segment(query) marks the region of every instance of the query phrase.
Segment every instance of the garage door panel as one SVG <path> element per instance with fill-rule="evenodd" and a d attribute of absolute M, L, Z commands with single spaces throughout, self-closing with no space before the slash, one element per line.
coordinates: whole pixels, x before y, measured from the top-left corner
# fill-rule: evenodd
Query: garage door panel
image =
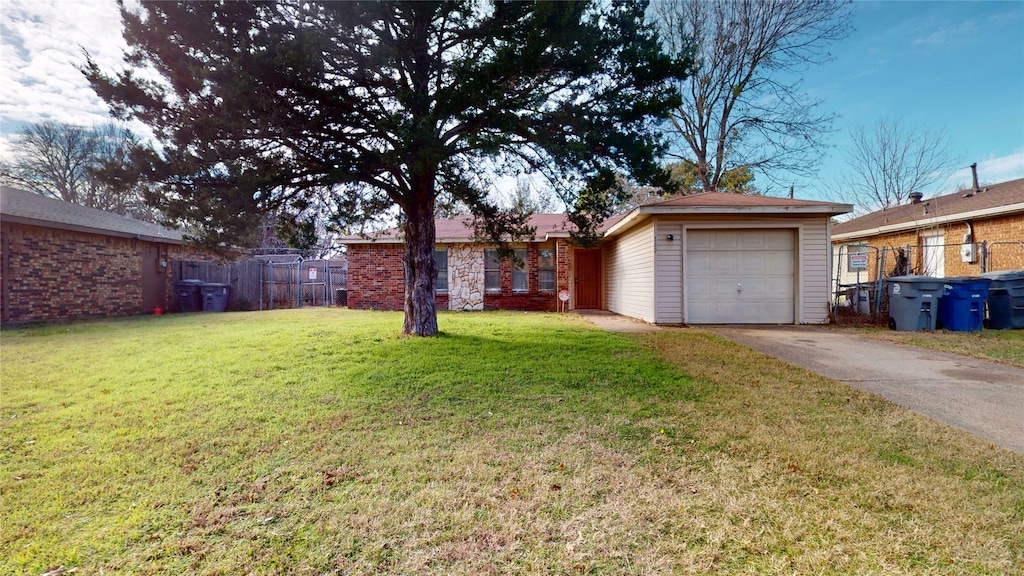
<path fill-rule="evenodd" d="M 687 232 L 687 247 L 684 264 L 685 268 L 686 321 L 692 323 L 793 323 L 795 319 L 795 257 L 796 235 L 792 230 L 763 229 L 753 230 L 692 230 Z"/>

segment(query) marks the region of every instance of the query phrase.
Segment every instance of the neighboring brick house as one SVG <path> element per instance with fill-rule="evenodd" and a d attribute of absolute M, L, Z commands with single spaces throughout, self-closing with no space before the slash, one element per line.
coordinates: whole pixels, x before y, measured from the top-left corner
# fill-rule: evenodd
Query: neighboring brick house
<path fill-rule="evenodd" d="M 843 263 L 847 253 L 860 251 L 866 254 L 869 268 L 864 273 L 863 280 L 878 278 L 877 262 L 885 251 L 884 276 L 905 272 L 941 277 L 967 276 L 989 271 L 1024 269 L 1024 178 L 926 199 L 915 194 L 909 203 L 881 210 L 835 225 L 832 231 L 832 241 L 842 284 L 852 284 L 854 276 Z M 906 267 L 901 271 L 897 266 L 897 258 L 906 258 Z"/>
<path fill-rule="evenodd" d="M 158 225 L 8 187 L 0 187 L 0 306 L 3 323 L 12 323 L 148 313 L 155 307 L 170 309 L 173 292 L 169 263 L 178 259 L 204 259 L 208 257 L 184 246 L 181 233 Z"/>
<path fill-rule="evenodd" d="M 492 246 L 475 241 L 469 217 L 436 221 L 435 255 L 439 269 L 435 285 L 437 308 L 444 310 L 500 309 L 554 311 L 562 305 L 558 294 L 567 293 L 566 309 L 603 309 L 657 324 L 769 323 L 778 324 L 827 323 L 829 307 L 829 218 L 850 211 L 850 205 L 726 193 L 705 193 L 646 205 L 603 223 L 600 246 L 589 250 L 572 245 L 565 214 L 532 215 L 529 224 L 537 230 L 530 240 L 514 245 L 521 268 L 510 259 L 499 259 Z M 404 297 L 403 242 L 400 230 L 392 229 L 366 236 L 343 237 L 349 257 L 348 304 L 351 308 L 402 310 Z"/>

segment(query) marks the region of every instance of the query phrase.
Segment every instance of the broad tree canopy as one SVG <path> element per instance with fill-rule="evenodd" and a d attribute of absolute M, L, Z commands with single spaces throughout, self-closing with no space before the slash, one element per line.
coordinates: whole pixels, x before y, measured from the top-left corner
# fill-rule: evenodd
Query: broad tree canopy
<path fill-rule="evenodd" d="M 201 229 L 200 239 L 212 245 L 245 236 L 263 212 L 290 205 L 294 214 L 328 193 L 337 224 L 398 216 L 405 228 L 406 333 L 428 335 L 437 331 L 433 292 L 434 204 L 441 191 L 468 206 L 492 235 L 522 230 L 523 220 L 504 216 L 488 198 L 487 170 L 538 171 L 548 176 L 583 229 L 610 213 L 616 171 L 650 183 L 664 176 L 655 161 L 663 148 L 655 126 L 680 101 L 671 83 L 684 77 L 689 62 L 663 54 L 656 33 L 644 22 L 645 2 L 316 2 L 280 0 L 268 2 L 184 2 L 144 1 L 138 12 L 121 7 L 129 49 L 125 70 L 111 77 L 90 60 L 84 71 L 118 118 L 134 117 L 153 127 L 159 146 L 135 152 L 134 165 L 148 179 L 163 186 L 149 199 L 174 221 Z"/>

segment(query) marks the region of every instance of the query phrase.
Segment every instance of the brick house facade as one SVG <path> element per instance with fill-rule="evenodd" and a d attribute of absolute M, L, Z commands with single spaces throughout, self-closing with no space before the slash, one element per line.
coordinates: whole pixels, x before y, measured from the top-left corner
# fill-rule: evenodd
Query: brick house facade
<path fill-rule="evenodd" d="M 20 190 L 5 187 L 0 190 L 0 307 L 2 323 L 15 323 L 150 313 L 154 307 L 171 310 L 173 289 L 169 263 L 178 259 L 207 259 L 211 258 L 183 245 L 182 234 L 154 224 L 41 196 Z"/>
<path fill-rule="evenodd" d="M 984 272 L 1024 269 L 1024 179 L 1021 179 L 927 199 L 920 198 L 907 204 L 878 211 L 835 225 L 832 234 L 834 257 L 839 264 L 846 253 L 856 250 L 855 246 L 866 246 L 869 266 L 863 278 L 878 278 L 877 257 L 885 249 L 886 261 L 882 276 L 889 276 L 896 272 L 896 258 L 901 252 L 905 255 L 910 273 L 948 277 L 977 275 Z M 853 275 L 844 269 L 841 273 L 841 283 L 851 283 Z"/>
<path fill-rule="evenodd" d="M 473 242 L 471 226 L 465 218 L 437 221 L 437 240 L 435 248 L 445 266 L 440 272 L 444 279 L 438 282 L 435 293 L 436 305 L 439 310 L 497 310 L 557 311 L 560 305 L 559 291 L 567 291 L 572 294 L 573 288 L 570 284 L 573 248 L 570 243 L 564 215 L 541 214 L 533 217 L 531 224 L 537 228 L 536 236 L 531 241 L 512 245 L 525 254 L 519 269 L 512 259 L 501 259 L 497 268 L 487 269 L 487 251 L 490 247 Z M 358 309 L 402 310 L 404 306 L 404 274 L 402 262 L 404 247 L 396 230 L 390 230 L 371 238 L 349 237 L 345 239 L 349 264 L 348 291 L 348 307 Z M 497 286 L 486 287 L 487 274 L 494 274 Z M 514 286 L 514 272 L 520 273 L 520 285 Z M 548 279 L 542 286 L 541 277 L 546 275 Z M 571 298 L 566 307 L 573 307 Z"/>
<path fill-rule="evenodd" d="M 601 309 L 658 324 L 713 323 L 820 323 L 828 320 L 828 266 L 830 218 L 853 208 L 844 204 L 715 192 L 669 199 L 635 208 L 629 213 L 603 222 L 600 245 L 590 249 L 573 245 L 566 214 L 538 214 L 531 217 L 534 238 L 511 247 L 517 251 L 516 259 L 499 260 L 492 246 L 474 241 L 472 224 L 468 218 L 436 220 L 435 257 L 439 266 L 434 293 L 439 310 L 481 310 L 494 309 L 547 311 L 585 309 Z M 367 235 L 342 238 L 349 254 L 349 307 L 402 310 L 404 294 L 403 239 L 398 228 Z M 560 294 L 568 296 L 563 306 Z"/>

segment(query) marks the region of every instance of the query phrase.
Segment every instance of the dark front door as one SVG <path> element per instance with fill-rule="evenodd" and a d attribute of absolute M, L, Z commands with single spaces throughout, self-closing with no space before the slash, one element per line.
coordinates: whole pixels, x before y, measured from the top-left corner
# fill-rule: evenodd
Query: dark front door
<path fill-rule="evenodd" d="M 161 266 L 161 255 L 159 245 L 142 241 L 140 251 L 140 266 L 142 290 L 142 312 L 149 312 L 155 306 L 165 307 L 165 268 Z"/>
<path fill-rule="evenodd" d="M 575 309 L 596 309 L 601 308 L 601 249 L 577 249 L 574 253 L 574 263 Z"/>

